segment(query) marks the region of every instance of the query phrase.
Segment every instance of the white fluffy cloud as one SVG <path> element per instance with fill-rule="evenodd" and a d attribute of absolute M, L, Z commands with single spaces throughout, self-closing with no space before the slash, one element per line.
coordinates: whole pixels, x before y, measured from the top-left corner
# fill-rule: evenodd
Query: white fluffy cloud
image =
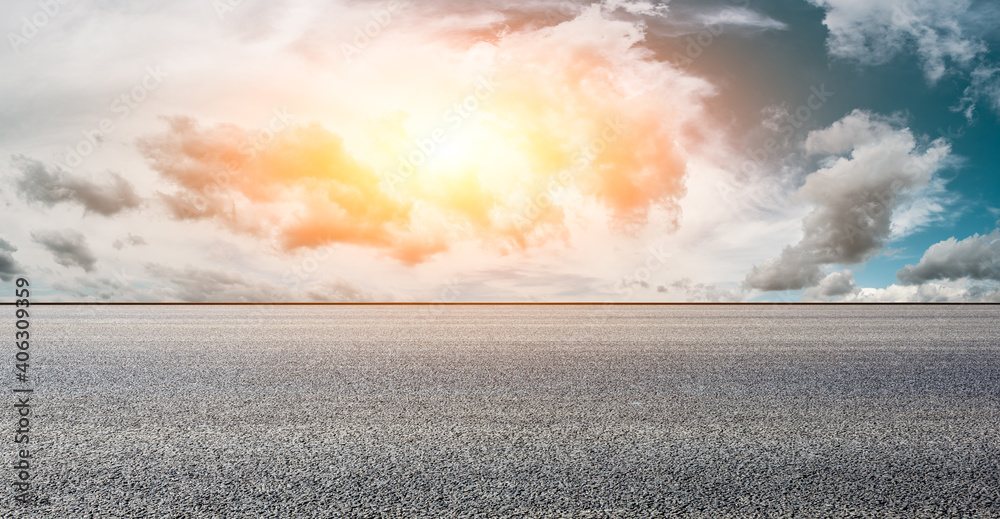
<path fill-rule="evenodd" d="M 826 167 L 810 174 L 798 193 L 799 198 L 816 208 L 803 219 L 804 236 L 798 244 L 784 248 L 780 256 L 753 268 L 745 281 L 749 287 L 767 291 L 800 289 L 817 285 L 822 280 L 822 266 L 832 264 L 852 265 L 867 261 L 880 252 L 892 234 L 893 214 L 928 186 L 950 153 L 950 146 L 940 138 L 922 149 L 910 129 L 898 127 L 898 121 L 856 110 L 828 128 L 810 133 L 805 147 L 810 154 L 824 156 Z"/>
<path fill-rule="evenodd" d="M 865 64 L 876 65 L 885 63 L 904 50 L 913 49 L 920 58 L 926 78 L 933 84 L 947 73 L 951 65 L 966 67 L 986 48 L 982 42 L 968 34 L 962 25 L 970 14 L 971 0 L 808 0 L 813 4 L 826 10 L 824 22 L 830 33 L 828 43 L 829 52 L 836 57 L 856 60 Z"/>
<path fill-rule="evenodd" d="M 1000 281 L 1000 230 L 996 230 L 986 235 L 975 234 L 971 237 L 959 241 L 953 237 L 931 246 L 925 253 L 917 265 L 907 265 L 896 274 L 901 283 L 909 285 L 919 284 L 935 280 L 957 280 L 963 278 Z"/>
<path fill-rule="evenodd" d="M 621 9 L 631 14 L 647 16 L 662 16 L 666 14 L 668 10 L 668 5 L 643 0 L 605 0 L 603 4 L 609 10 Z"/>
<path fill-rule="evenodd" d="M 854 293 L 846 296 L 840 301 L 849 302 L 918 302 L 922 303 L 931 302 L 1000 302 L 1000 290 L 996 286 L 947 283 L 925 283 L 927 284 L 905 286 L 894 284 L 884 288 L 865 288 L 859 289 Z"/>

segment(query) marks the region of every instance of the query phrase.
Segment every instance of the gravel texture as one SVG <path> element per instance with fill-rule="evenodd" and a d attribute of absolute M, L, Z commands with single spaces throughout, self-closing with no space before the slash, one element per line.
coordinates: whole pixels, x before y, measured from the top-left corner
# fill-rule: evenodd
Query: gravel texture
<path fill-rule="evenodd" d="M 27 507 L 14 504 L 8 484 L 0 500 L 2 517 L 104 518 L 370 517 L 1000 517 L 1000 306 L 552 306 L 120 307 L 33 307 L 33 369 L 38 376 L 33 429 L 40 503 Z M 13 436 L 5 431 L 4 467 L 12 466 Z M 5 428 L 12 431 L 15 415 L 6 403 Z"/>

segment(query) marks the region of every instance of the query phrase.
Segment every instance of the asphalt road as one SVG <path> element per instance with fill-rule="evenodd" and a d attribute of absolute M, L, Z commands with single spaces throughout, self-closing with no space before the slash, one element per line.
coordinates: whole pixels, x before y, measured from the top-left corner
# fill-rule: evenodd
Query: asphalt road
<path fill-rule="evenodd" d="M 37 376 L 31 430 L 37 505 L 15 504 L 9 484 L 0 499 L 3 517 L 759 517 L 1000 517 L 1000 306 L 614 307 L 36 307 L 32 317 L 32 370 Z M 4 463 L 13 464 L 14 407 L 6 405 Z"/>

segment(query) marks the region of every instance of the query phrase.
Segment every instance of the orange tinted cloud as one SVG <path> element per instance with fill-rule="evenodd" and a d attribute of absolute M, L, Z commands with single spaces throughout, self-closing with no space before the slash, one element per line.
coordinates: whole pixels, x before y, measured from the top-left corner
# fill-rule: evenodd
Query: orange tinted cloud
<path fill-rule="evenodd" d="M 233 230 L 275 239 L 286 248 L 313 247 L 331 243 L 345 243 L 393 249 L 398 235 L 404 233 L 409 220 L 409 205 L 390 198 L 379 187 L 380 180 L 371 168 L 360 164 L 347 153 L 340 138 L 316 124 L 290 127 L 277 134 L 273 141 L 258 149 L 254 147 L 254 133 L 232 125 L 218 125 L 206 128 L 187 118 L 171 118 L 168 132 L 144 140 L 140 146 L 153 168 L 179 188 L 176 192 L 160 194 L 174 216 L 181 219 L 214 218 Z M 408 246 L 405 252 L 406 257 L 420 259 Z"/>

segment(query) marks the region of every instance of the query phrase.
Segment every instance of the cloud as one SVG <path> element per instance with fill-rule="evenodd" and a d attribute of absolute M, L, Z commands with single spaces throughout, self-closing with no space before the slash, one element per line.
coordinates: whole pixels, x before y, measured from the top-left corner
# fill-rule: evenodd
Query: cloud
<path fill-rule="evenodd" d="M 638 46 L 645 37 L 640 27 L 628 22 L 607 19 L 599 10 L 589 9 L 572 21 L 547 30 L 513 34 L 502 41 L 496 50 L 502 57 L 498 80 L 502 86 L 491 106 L 526 134 L 521 137 L 533 143 L 527 157 L 535 174 L 532 183 L 548 182 L 582 159 L 589 160 L 575 173 L 578 190 L 602 203 L 618 221 L 644 221 L 651 207 L 676 208 L 676 201 L 685 194 L 684 183 L 687 158 L 682 146 L 685 125 L 696 124 L 701 116 L 702 101 L 715 93 L 710 85 L 652 57 L 651 53 Z M 539 110 L 550 113 L 540 118 Z M 672 103 L 660 102 L 668 97 Z"/>
<path fill-rule="evenodd" d="M 374 301 L 385 302 L 390 302 L 395 299 L 392 294 L 382 293 L 378 294 L 349 282 L 344 280 L 337 280 L 319 283 L 318 286 L 306 290 L 306 295 L 309 300 L 319 302 L 370 302 Z"/>
<path fill-rule="evenodd" d="M 697 20 L 706 26 L 712 26 L 721 25 L 738 27 L 750 29 L 771 30 L 784 30 L 789 27 L 784 23 L 747 8 L 743 7 L 726 7 L 720 10 L 699 15 Z"/>
<path fill-rule="evenodd" d="M 82 300 L 123 301 L 132 301 L 137 292 L 136 288 L 120 277 L 110 276 L 81 276 L 71 280 L 56 280 L 52 282 L 52 288 L 73 296 L 73 300 L 78 301 Z"/>
<path fill-rule="evenodd" d="M 699 41 L 698 45 L 704 46 L 706 42 L 698 38 L 715 38 L 724 33 L 742 34 L 746 36 L 765 31 L 781 31 L 790 28 L 787 24 L 747 7 L 725 6 L 692 3 L 688 5 L 679 4 L 671 8 L 669 15 L 650 21 L 650 31 L 660 36 L 675 38 L 692 35 Z M 684 43 L 689 43 L 695 40 L 688 40 Z"/>
<path fill-rule="evenodd" d="M 1000 230 L 996 230 L 986 235 L 977 234 L 959 241 L 953 237 L 929 247 L 917 265 L 907 265 L 897 273 L 897 280 L 906 285 L 920 284 L 935 280 L 955 280 L 966 278 L 977 280 L 987 280 L 1000 281 Z"/>
<path fill-rule="evenodd" d="M 130 233 L 123 239 L 116 239 L 113 243 L 113 247 L 117 250 L 123 249 L 126 245 L 131 246 L 143 246 L 148 244 L 143 237 L 134 235 Z"/>
<path fill-rule="evenodd" d="M 864 262 L 878 254 L 892 234 L 893 215 L 927 187 L 950 153 L 950 146 L 941 138 L 920 149 L 910 129 L 896 127 L 899 122 L 857 110 L 825 129 L 812 132 L 807 136 L 806 149 L 810 154 L 824 154 L 828 166 L 809 175 L 797 194 L 798 198 L 811 204 L 816 208 L 803 219 L 804 236 L 798 244 L 784 248 L 780 256 L 753 268 L 745 280 L 748 286 L 766 291 L 799 289 L 817 285 L 822 277 L 822 266 L 830 264 L 852 265 Z"/>
<path fill-rule="evenodd" d="M 156 264 L 147 264 L 146 270 L 167 285 L 174 287 L 167 292 L 168 296 L 183 302 L 289 302 L 293 301 L 292 293 L 288 288 L 262 280 L 248 278 L 235 271 L 198 268 L 189 265 L 182 268 L 178 268 Z"/>
<path fill-rule="evenodd" d="M 188 302 L 355 302 L 375 300 L 377 296 L 356 285 L 342 280 L 321 282 L 303 291 L 273 283 L 262 279 L 247 276 L 234 270 L 226 270 L 199 268 L 190 265 L 178 268 L 152 263 L 146 266 L 146 271 L 169 287 L 165 292 L 165 298 Z M 383 301 L 392 300 L 391 296 L 382 295 L 377 298 Z"/>
<path fill-rule="evenodd" d="M 894 284 L 884 288 L 860 288 L 854 293 L 843 297 L 842 301 L 847 302 L 918 302 L 922 303 L 961 302 L 1000 302 L 1000 290 L 997 286 L 977 285 L 968 285 L 960 286 L 952 284 L 932 283 L 905 286 Z"/>
<path fill-rule="evenodd" d="M 108 180 L 102 183 L 89 180 L 60 170 L 50 171 L 39 161 L 16 155 L 13 159 L 15 167 L 22 173 L 16 180 L 16 187 L 27 202 L 37 202 L 49 207 L 66 202 L 81 203 L 87 212 L 95 212 L 108 217 L 125 210 L 139 207 L 142 201 L 131 183 L 116 173 L 110 172 Z"/>
<path fill-rule="evenodd" d="M 83 234 L 74 230 L 67 229 L 62 231 L 56 230 L 46 230 L 31 232 L 32 240 L 41 245 L 53 255 L 56 263 L 68 268 L 78 267 L 88 272 L 94 271 L 97 261 L 97 257 L 89 247 Z"/>
<path fill-rule="evenodd" d="M 744 300 L 746 295 L 745 291 L 738 288 L 727 290 L 720 289 L 715 286 L 701 283 L 693 283 L 688 277 L 665 284 L 657 286 L 656 289 L 658 293 L 667 294 L 671 296 L 679 296 L 680 300 L 688 302 L 740 302 Z"/>
<path fill-rule="evenodd" d="M 279 134 L 275 141 L 259 151 L 247 143 L 254 143 L 255 133 L 233 125 L 218 125 L 205 129 L 191 118 L 168 118 L 168 133 L 145 139 L 139 146 L 154 169 L 180 189 L 174 193 L 161 193 L 162 199 L 176 219 L 214 219 L 235 231 L 273 239 L 287 250 L 303 247 L 314 247 L 329 243 L 346 243 L 393 250 L 395 256 L 409 262 L 418 262 L 435 251 L 433 244 L 424 248 L 401 239 L 406 233 L 410 218 L 410 204 L 395 200 L 380 188 L 381 179 L 371 167 L 359 163 L 345 149 L 342 139 L 317 124 L 291 127 Z"/>
<path fill-rule="evenodd" d="M 15 276 L 24 272 L 23 267 L 13 258 L 12 253 L 18 250 L 15 246 L 0 237 L 0 280 L 7 282 L 11 280 Z"/>
<path fill-rule="evenodd" d="M 762 265 L 753 267 L 745 282 L 748 287 L 768 291 L 796 290 L 816 285 L 820 280 L 822 276 L 821 264 L 813 257 L 813 253 L 803 247 L 794 247 L 790 246 L 785 248 L 779 258 L 771 258 L 765 261 Z"/>
<path fill-rule="evenodd" d="M 966 34 L 963 27 L 970 16 L 971 0 L 871 1 L 843 0 L 808 0 L 814 5 L 826 11 L 824 22 L 830 33 L 827 43 L 828 49 L 833 56 L 855 60 L 866 65 L 877 65 L 886 63 L 902 51 L 913 48 L 920 59 L 926 79 L 933 84 L 946 74 L 951 66 L 968 67 L 986 48 L 982 42 Z"/>
<path fill-rule="evenodd" d="M 965 90 L 959 108 L 969 121 L 973 119 L 979 103 L 983 101 L 1000 116 L 1000 67 L 987 66 L 983 65 L 976 68 L 971 74 L 971 83 Z"/>
<path fill-rule="evenodd" d="M 802 300 L 825 301 L 834 298 L 855 293 L 857 289 L 854 279 L 853 273 L 850 269 L 844 271 L 831 273 L 818 282 L 817 285 L 806 290 Z"/>
<path fill-rule="evenodd" d="M 895 240 L 905 237 L 934 225 L 948 224 L 957 221 L 967 209 L 960 204 L 961 195 L 947 190 L 948 179 L 937 176 L 932 178 L 926 188 L 921 191 L 921 195 L 910 200 L 903 201 L 894 214 L 891 225 L 891 239 Z"/>
<path fill-rule="evenodd" d="M 631 14 L 647 16 L 665 16 L 669 10 L 667 5 L 655 2 L 651 2 L 646 0 L 604 0 L 602 5 L 610 11 L 621 9 Z"/>
<path fill-rule="evenodd" d="M 684 145 L 702 117 L 702 102 L 715 93 L 706 81 L 687 75 L 641 46 L 645 36 L 642 22 L 613 19 L 604 4 L 582 9 L 577 17 L 553 27 L 521 27 L 492 42 L 443 38 L 412 26 L 374 42 L 355 58 L 386 76 L 364 80 L 373 90 L 387 92 L 357 120 L 287 124 L 260 140 L 263 133 L 230 124 L 204 125 L 188 117 L 171 117 L 166 132 L 143 139 L 139 147 L 153 169 L 174 186 L 159 197 L 176 220 L 214 220 L 230 230 L 271 242 L 286 251 L 340 243 L 372 249 L 410 265 L 420 263 L 462 241 L 479 241 L 491 249 L 537 246 L 566 238 L 567 201 L 599 205 L 617 229 L 627 231 L 645 224 L 652 210 L 664 210 L 679 224 L 679 200 L 684 196 L 688 157 Z M 420 71 L 416 64 L 399 67 L 415 49 L 425 49 L 419 54 L 473 65 L 442 70 L 440 75 Z M 417 96 L 406 84 L 415 72 L 429 77 L 438 86 Z M 613 4 L 628 11 L 647 12 L 644 1 Z M 393 37 L 393 47 L 379 47 Z"/>

